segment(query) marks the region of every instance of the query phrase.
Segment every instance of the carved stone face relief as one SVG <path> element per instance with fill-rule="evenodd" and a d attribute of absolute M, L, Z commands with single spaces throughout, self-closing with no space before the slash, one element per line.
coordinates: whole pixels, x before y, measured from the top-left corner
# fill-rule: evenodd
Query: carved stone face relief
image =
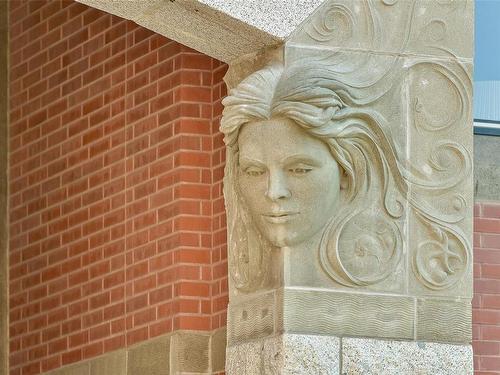
<path fill-rule="evenodd" d="M 260 233 L 275 247 L 295 246 L 318 236 L 334 213 L 339 200 L 340 188 L 340 179 L 339 166 L 325 143 L 308 134 L 291 120 L 281 118 L 249 123 L 243 126 L 238 139 L 239 156 L 237 177 L 238 187 L 245 205 Z"/>
<path fill-rule="evenodd" d="M 221 126 L 227 147 L 225 194 L 228 222 L 229 268 L 235 290 L 249 292 L 278 285 L 276 267 L 272 260 L 280 253 L 275 248 L 299 249 L 310 262 L 306 272 L 326 276 L 322 285 L 362 288 L 382 287 L 388 290 L 395 279 L 402 291 L 405 287 L 403 278 L 411 269 L 425 290 L 445 291 L 458 284 L 470 271 L 470 246 L 460 224 L 464 219 L 463 198 L 457 196 L 452 207 L 435 204 L 436 200 L 449 202 L 445 195 L 464 182 L 470 173 L 470 152 L 453 139 L 427 137 L 416 157 L 405 160 L 404 146 L 395 142 L 391 129 L 401 130 L 392 102 L 381 105 L 381 99 L 394 98 L 409 76 L 414 80 L 430 68 L 441 72 L 440 77 L 450 77 L 450 94 L 463 109 L 461 122 L 465 123 L 469 112 L 466 95 L 467 73 L 460 68 L 433 63 L 424 69 L 420 62 L 409 63 L 403 57 L 366 55 L 364 64 L 373 66 L 378 75 L 370 86 L 356 71 L 339 74 L 340 67 L 327 64 L 321 59 L 302 59 L 298 52 L 293 60 L 289 52 L 290 63 L 270 65 L 252 74 L 234 88 L 223 102 L 225 106 Z M 421 98 L 425 95 L 417 84 L 407 90 L 417 106 L 415 128 L 404 128 L 410 134 L 427 131 L 428 119 L 437 109 Z M 421 232 L 409 231 L 409 236 L 417 236 L 415 240 L 407 241 L 408 217 Z M 446 131 L 449 125 L 446 118 L 445 125 L 432 125 L 432 131 Z M 400 72 L 389 78 L 390 72 Z"/>

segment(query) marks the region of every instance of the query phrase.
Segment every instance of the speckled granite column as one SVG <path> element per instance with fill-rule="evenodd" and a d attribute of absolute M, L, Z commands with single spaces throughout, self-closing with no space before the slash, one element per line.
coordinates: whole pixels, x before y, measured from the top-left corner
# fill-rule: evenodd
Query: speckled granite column
<path fill-rule="evenodd" d="M 221 127 L 227 147 L 225 194 L 228 222 L 230 293 L 226 371 L 232 374 L 471 374 L 472 222 L 472 105 L 473 1 L 328 0 L 289 37 L 282 49 L 233 62 L 226 78 L 232 90 L 223 102 L 225 106 Z"/>

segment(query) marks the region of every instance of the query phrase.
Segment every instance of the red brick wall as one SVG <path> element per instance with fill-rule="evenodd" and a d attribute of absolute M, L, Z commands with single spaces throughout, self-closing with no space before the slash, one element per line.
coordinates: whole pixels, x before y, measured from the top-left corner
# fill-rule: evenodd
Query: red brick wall
<path fill-rule="evenodd" d="M 71 1 L 10 1 L 10 180 L 10 374 L 36 374 L 120 348 L 178 329 L 211 330 L 225 325 L 227 289 L 224 209 L 221 184 L 224 160 L 221 136 L 218 131 L 225 66 L 218 61 L 153 33 L 132 23 Z"/>
<path fill-rule="evenodd" d="M 479 203 L 475 205 L 474 262 L 474 289 L 473 312 L 473 344 L 476 375 L 491 375 L 500 373 L 500 203 Z"/>

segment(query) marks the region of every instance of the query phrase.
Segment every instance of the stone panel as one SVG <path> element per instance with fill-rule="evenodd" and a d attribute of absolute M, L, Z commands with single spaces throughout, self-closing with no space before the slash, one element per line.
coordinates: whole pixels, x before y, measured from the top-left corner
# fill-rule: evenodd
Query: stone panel
<path fill-rule="evenodd" d="M 123 375 L 127 373 L 127 353 L 125 349 L 123 349 L 105 355 L 101 357 L 95 359 L 90 362 L 90 375 L 100 375 L 104 374 L 109 375 Z"/>
<path fill-rule="evenodd" d="M 210 345 L 211 359 L 211 368 L 212 372 L 220 372 L 224 371 L 225 365 L 226 341 L 227 341 L 226 330 L 225 328 L 216 331 L 212 334 L 211 339 Z"/>
<path fill-rule="evenodd" d="M 89 375 L 90 373 L 90 364 L 89 362 L 85 362 L 63 367 L 63 368 L 53 371 L 48 374 L 52 375 Z"/>
<path fill-rule="evenodd" d="M 249 299 L 233 301 L 228 308 L 228 339 L 229 343 L 264 337 L 274 334 L 274 325 L 275 305 L 274 292 L 269 292 Z"/>
<path fill-rule="evenodd" d="M 170 364 L 172 373 L 186 372 L 203 373 L 208 371 L 209 369 L 210 336 L 198 333 L 182 332 L 177 332 L 172 335 L 171 348 L 171 360 Z"/>
<path fill-rule="evenodd" d="M 343 336 L 365 336 L 410 339 L 414 339 L 414 302 L 412 298 L 393 296 L 327 292 L 323 291 L 299 290 L 286 289 L 284 293 L 284 331 L 294 333 L 306 333 Z"/>
<path fill-rule="evenodd" d="M 418 340 L 433 341 L 456 342 L 464 343 L 471 342 L 472 338 L 472 317 L 471 315 L 472 309 L 470 301 L 466 300 L 450 300 L 428 299 L 417 299 L 416 337 Z"/>
<path fill-rule="evenodd" d="M 127 370 L 127 375 L 141 375 L 145 374 L 152 375 L 170 375 L 170 342 L 171 336 L 169 335 L 155 339 L 149 340 L 142 344 L 132 347 L 128 349 Z"/>
<path fill-rule="evenodd" d="M 472 65 L 465 63 L 436 61 L 422 58 L 412 58 L 405 61 L 409 73 L 408 88 L 408 152 L 411 157 L 409 166 L 419 178 L 412 180 L 409 185 L 411 197 L 424 197 L 422 206 L 427 212 L 414 211 L 408 220 L 408 237 L 410 264 L 409 281 L 410 293 L 416 295 L 472 298 L 472 245 L 471 241 L 473 188 L 472 183 L 472 136 L 471 132 L 472 114 Z"/>
<path fill-rule="evenodd" d="M 425 55 L 447 58 L 454 56 L 471 59 L 473 55 L 473 1 L 469 0 L 440 2 L 436 1 L 406 0 L 407 1 L 389 0 L 362 1 L 340 0 L 330 0 L 325 2 L 303 27 L 297 30 L 289 42 L 296 44 L 306 44 L 325 49 L 356 49 L 388 53 L 396 53 L 412 55 Z"/>

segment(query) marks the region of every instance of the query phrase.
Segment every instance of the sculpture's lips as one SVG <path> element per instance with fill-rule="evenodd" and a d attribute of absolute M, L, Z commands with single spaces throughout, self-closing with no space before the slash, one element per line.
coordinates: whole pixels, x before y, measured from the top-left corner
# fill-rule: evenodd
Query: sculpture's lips
<path fill-rule="evenodd" d="M 285 223 L 291 220 L 294 216 L 298 215 L 298 212 L 270 212 L 272 213 L 267 213 L 262 215 L 265 220 L 271 223 Z"/>

